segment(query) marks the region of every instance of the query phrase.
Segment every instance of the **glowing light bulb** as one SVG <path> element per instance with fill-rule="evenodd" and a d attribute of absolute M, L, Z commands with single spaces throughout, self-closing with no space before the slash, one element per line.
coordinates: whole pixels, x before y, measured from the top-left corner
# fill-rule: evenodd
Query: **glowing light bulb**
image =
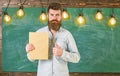
<path fill-rule="evenodd" d="M 9 23 L 10 23 L 12 19 L 11 18 L 6 11 L 4 14 L 4 22 Z"/>
<path fill-rule="evenodd" d="M 95 16 L 96 20 L 102 20 L 103 19 L 103 15 L 102 15 L 101 11 L 97 11 L 96 15 Z"/>
<path fill-rule="evenodd" d="M 110 27 L 114 27 L 117 23 L 117 21 L 113 15 L 112 15 L 110 19 L 108 20 L 108 24 Z"/>
<path fill-rule="evenodd" d="M 67 11 L 65 9 L 62 13 L 62 18 L 66 20 L 69 19 L 70 16 L 69 15 Z"/>
<path fill-rule="evenodd" d="M 42 12 L 39 18 L 40 18 L 40 21 L 46 21 L 47 19 L 47 14 L 46 16 L 45 12 Z"/>
<path fill-rule="evenodd" d="M 77 18 L 77 23 L 81 25 L 84 25 L 86 22 L 85 18 L 81 15 Z"/>
<path fill-rule="evenodd" d="M 24 17 L 25 13 L 23 9 L 23 6 L 20 6 L 19 10 L 17 12 L 17 16 L 20 18 Z"/>

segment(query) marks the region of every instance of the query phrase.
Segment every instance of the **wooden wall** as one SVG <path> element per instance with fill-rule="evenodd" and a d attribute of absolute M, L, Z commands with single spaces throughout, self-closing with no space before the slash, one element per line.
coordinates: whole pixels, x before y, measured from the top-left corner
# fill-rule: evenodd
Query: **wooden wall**
<path fill-rule="evenodd" d="M 2 49 L 2 26 L 1 28 L 2 24 L 2 19 L 1 15 L 2 17 L 2 12 L 1 8 L 6 6 L 3 5 L 5 4 L 9 1 L 7 0 L 0 0 L 0 76 L 36 76 L 36 72 L 32 73 L 34 72 L 30 73 L 26 72 L 2 72 L 1 67 L 2 64 L 1 63 L 2 59 L 1 61 Z M 120 73 L 70 73 L 70 76 L 120 76 Z M 11 2 L 10 6 L 16 6 L 15 3 L 18 3 L 15 1 L 20 1 L 18 0 L 11 0 Z M 31 5 L 33 1 L 34 2 L 34 0 L 31 0 L 31 3 Z M 111 0 L 113 1 L 120 1 L 118 0 Z M 37 2 L 33 4 L 36 5 L 34 4 L 38 5 Z M 35 0 L 35 1 L 39 1 L 40 0 Z M 22 1 L 23 1 L 25 0 L 20 0 Z M 92 0 L 88 0 L 91 1 L 92 1 Z M 30 0 L 27 0 L 29 1 L 30 1 Z M 79 0 L 77 0 L 77 1 L 78 1 Z M 94 1 L 96 0 L 93 0 Z M 107 1 L 108 1 L 109 0 L 107 0 Z M 119 4 L 119 6 L 120 6 L 120 5 Z M 17 7 L 18 7 L 19 6 L 17 6 Z M 120 2 L 119 2 L 119 3 L 120 3 Z"/>

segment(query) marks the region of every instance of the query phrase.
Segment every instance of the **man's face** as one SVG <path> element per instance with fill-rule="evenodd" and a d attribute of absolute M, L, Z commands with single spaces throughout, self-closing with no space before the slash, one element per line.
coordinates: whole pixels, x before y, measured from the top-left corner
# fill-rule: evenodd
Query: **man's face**
<path fill-rule="evenodd" d="M 57 10 L 49 9 L 48 16 L 48 24 L 49 28 L 55 31 L 58 31 L 61 25 L 61 18 L 62 20 L 61 10 Z"/>

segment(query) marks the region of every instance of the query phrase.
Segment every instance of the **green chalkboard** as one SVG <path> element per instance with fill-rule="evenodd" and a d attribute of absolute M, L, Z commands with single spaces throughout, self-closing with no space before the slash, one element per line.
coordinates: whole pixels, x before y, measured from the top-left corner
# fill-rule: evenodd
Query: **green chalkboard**
<path fill-rule="evenodd" d="M 76 64 L 70 63 L 69 64 L 69 68 L 70 72 L 120 72 L 120 9 L 118 8 L 114 8 L 114 13 L 118 23 L 117 23 L 116 27 L 112 28 L 107 25 L 107 22 L 111 13 L 112 9 L 110 8 L 101 8 L 104 18 L 102 21 L 96 21 L 94 17 L 94 16 L 96 12 L 97 8 L 83 8 L 83 12 L 84 16 L 86 19 L 86 24 L 83 26 L 81 26 L 75 23 L 75 20 L 78 15 L 79 15 L 80 9 L 81 8 L 69 8 L 67 9 L 70 14 L 70 19 L 68 20 L 63 20 L 62 23 L 62 27 L 66 28 L 67 29 L 72 33 L 74 37 L 81 56 L 81 58 L 80 62 Z M 10 16 L 11 14 L 12 20 L 13 21 L 9 24 L 4 23 L 2 18 L 2 70 L 5 71 L 11 71 L 30 72 L 36 72 L 37 68 L 37 61 L 35 62 L 30 62 L 27 58 L 25 50 L 25 46 L 28 42 L 28 33 L 32 31 L 33 32 L 42 27 L 46 26 L 47 24 L 47 22 L 41 22 L 39 21 L 39 17 L 41 10 L 41 8 L 24 8 L 25 14 L 25 16 L 21 19 L 16 16 L 16 10 L 17 12 L 18 8 L 8 8 L 8 12 Z"/>

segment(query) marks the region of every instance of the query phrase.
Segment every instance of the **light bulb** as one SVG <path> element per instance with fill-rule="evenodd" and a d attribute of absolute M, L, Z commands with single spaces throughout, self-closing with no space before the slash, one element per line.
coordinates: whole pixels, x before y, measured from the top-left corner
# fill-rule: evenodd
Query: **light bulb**
<path fill-rule="evenodd" d="M 95 16 L 96 20 L 102 20 L 103 18 L 103 16 L 101 12 L 99 11 L 98 11 Z"/>
<path fill-rule="evenodd" d="M 114 27 L 117 23 L 117 21 L 114 16 L 110 16 L 112 17 L 108 20 L 108 24 L 110 27 Z"/>
<path fill-rule="evenodd" d="M 10 23 L 12 19 L 11 18 L 6 11 L 4 14 L 4 22 L 9 23 Z"/>
<path fill-rule="evenodd" d="M 85 18 L 81 15 L 77 18 L 77 23 L 81 25 L 84 25 L 86 22 Z"/>
<path fill-rule="evenodd" d="M 45 12 L 42 12 L 39 18 L 40 18 L 40 21 L 46 21 L 47 19 L 47 14 L 46 16 Z"/>
<path fill-rule="evenodd" d="M 66 20 L 69 19 L 69 15 L 67 11 L 63 11 L 62 14 L 62 18 Z"/>
<path fill-rule="evenodd" d="M 24 17 L 25 13 L 23 9 L 23 6 L 20 6 L 19 10 L 17 12 L 17 16 L 20 18 Z"/>

